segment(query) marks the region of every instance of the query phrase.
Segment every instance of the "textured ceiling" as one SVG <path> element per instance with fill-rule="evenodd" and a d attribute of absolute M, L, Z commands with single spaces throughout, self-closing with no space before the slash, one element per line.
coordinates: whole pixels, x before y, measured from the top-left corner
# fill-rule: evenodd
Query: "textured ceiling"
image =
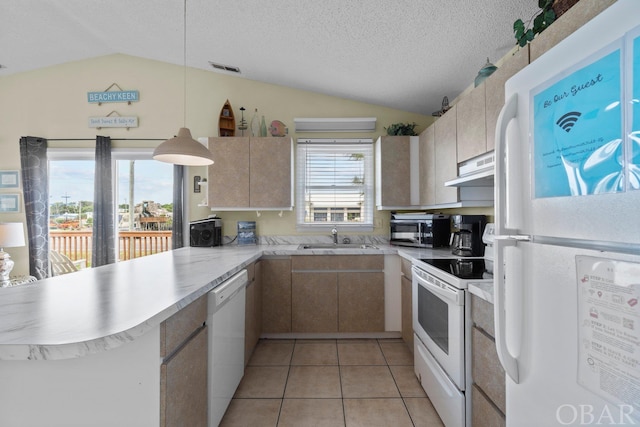
<path fill-rule="evenodd" d="M 537 9 L 537 0 L 226 0 L 187 0 L 187 66 L 215 71 L 209 66 L 209 61 L 240 67 L 240 77 L 331 95 L 428 115 L 440 109 L 443 96 L 454 98 L 471 84 L 488 57 L 495 62 L 515 46 L 511 25 L 518 18 L 529 19 Z M 120 53 L 183 65 L 183 0 L 0 0 L 0 76 L 97 56 Z"/>

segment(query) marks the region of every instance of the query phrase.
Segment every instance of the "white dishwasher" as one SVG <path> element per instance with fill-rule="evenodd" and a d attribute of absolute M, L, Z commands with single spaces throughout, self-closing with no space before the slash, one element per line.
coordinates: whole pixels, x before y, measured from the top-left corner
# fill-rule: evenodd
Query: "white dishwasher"
<path fill-rule="evenodd" d="M 207 318 L 209 338 L 208 343 L 209 356 L 208 369 L 209 427 L 217 427 L 221 420 L 244 374 L 244 343 L 245 321 L 245 290 L 248 279 L 247 270 L 242 270 L 208 293 L 208 313 Z"/>

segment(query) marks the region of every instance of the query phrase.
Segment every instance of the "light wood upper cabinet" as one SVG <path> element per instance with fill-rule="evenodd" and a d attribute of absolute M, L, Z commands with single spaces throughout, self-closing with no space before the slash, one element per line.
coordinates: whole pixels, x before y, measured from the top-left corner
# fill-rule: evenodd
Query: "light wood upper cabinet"
<path fill-rule="evenodd" d="M 555 21 L 552 25 L 536 36 L 530 44 L 530 63 L 535 60 L 604 10 L 617 1 L 615 0 L 583 0 L 578 2 Z"/>
<path fill-rule="evenodd" d="M 419 134 L 419 142 L 420 196 L 420 205 L 435 205 L 435 169 L 436 165 L 435 148 L 435 125 L 431 125 Z"/>
<path fill-rule="evenodd" d="M 485 103 L 486 109 L 485 113 L 486 119 L 486 151 L 492 151 L 495 147 L 495 139 L 496 123 L 500 112 L 505 102 L 505 84 L 508 79 L 528 65 L 529 61 L 529 44 L 516 52 L 507 60 L 488 78 L 484 81 L 485 89 Z"/>
<path fill-rule="evenodd" d="M 249 195 L 250 183 L 250 165 L 249 161 L 250 149 L 250 142 L 248 137 L 225 137 L 223 138 L 209 138 L 208 146 L 214 157 L 214 163 L 208 167 L 208 175 L 209 207 L 250 207 Z"/>
<path fill-rule="evenodd" d="M 288 138 L 273 137 L 261 138 L 237 137 L 208 138 L 209 148 L 214 157 L 214 163 L 208 167 L 208 176 L 209 206 L 213 209 L 231 210 L 238 209 L 289 209 L 293 206 L 292 191 L 293 164 L 292 159 L 292 140 Z"/>
<path fill-rule="evenodd" d="M 420 204 L 419 189 L 419 141 L 417 136 L 382 136 L 376 142 L 376 205 L 378 209 L 393 209 L 405 207 L 409 208 Z"/>
<path fill-rule="evenodd" d="M 485 108 L 485 84 L 482 83 L 468 94 L 459 100 L 456 105 L 457 115 L 457 161 L 461 162 L 487 152 Z"/>
<path fill-rule="evenodd" d="M 451 109 L 435 122 L 434 127 L 435 140 L 434 149 L 436 162 L 435 169 L 435 200 L 436 204 L 458 203 L 458 188 L 454 187 L 445 187 L 444 183 L 457 177 L 457 125 L 456 121 L 457 113 L 457 107 L 455 104 Z"/>
<path fill-rule="evenodd" d="M 293 206 L 291 186 L 292 180 L 292 143 L 290 138 L 276 137 L 251 138 L 250 143 L 250 206 L 255 208 L 284 207 L 289 207 Z"/>

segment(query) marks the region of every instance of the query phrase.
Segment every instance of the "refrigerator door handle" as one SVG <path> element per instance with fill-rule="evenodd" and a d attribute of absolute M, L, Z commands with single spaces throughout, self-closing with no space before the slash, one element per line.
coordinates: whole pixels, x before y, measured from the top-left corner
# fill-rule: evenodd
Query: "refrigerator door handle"
<path fill-rule="evenodd" d="M 509 352 L 506 341 L 505 273 L 504 270 L 504 249 L 508 246 L 515 246 L 519 239 L 515 239 L 507 236 L 496 236 L 494 242 L 495 253 L 494 268 L 494 312 L 495 334 L 496 349 L 500 361 L 507 374 L 515 383 L 519 383 L 519 377 L 518 360 Z"/>
<path fill-rule="evenodd" d="M 495 236 L 518 233 L 510 233 L 506 228 L 506 220 L 507 216 L 506 207 L 506 139 L 507 127 L 511 120 L 516 118 L 517 114 L 517 104 L 518 98 L 515 92 L 506 101 L 498 117 L 496 126 L 495 143 L 495 152 L 496 156 L 495 165 L 495 178 L 496 182 L 495 187 Z"/>

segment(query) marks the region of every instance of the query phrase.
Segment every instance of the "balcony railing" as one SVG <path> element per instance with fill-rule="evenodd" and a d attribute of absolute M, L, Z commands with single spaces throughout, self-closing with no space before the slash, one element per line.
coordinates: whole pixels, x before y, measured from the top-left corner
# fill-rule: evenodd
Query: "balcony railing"
<path fill-rule="evenodd" d="M 122 261 L 171 250 L 172 246 L 171 231 L 118 231 L 118 261 Z M 86 260 L 88 267 L 91 263 L 92 231 L 68 231 L 50 230 L 50 248 L 64 254 L 73 261 L 82 260 Z"/>

